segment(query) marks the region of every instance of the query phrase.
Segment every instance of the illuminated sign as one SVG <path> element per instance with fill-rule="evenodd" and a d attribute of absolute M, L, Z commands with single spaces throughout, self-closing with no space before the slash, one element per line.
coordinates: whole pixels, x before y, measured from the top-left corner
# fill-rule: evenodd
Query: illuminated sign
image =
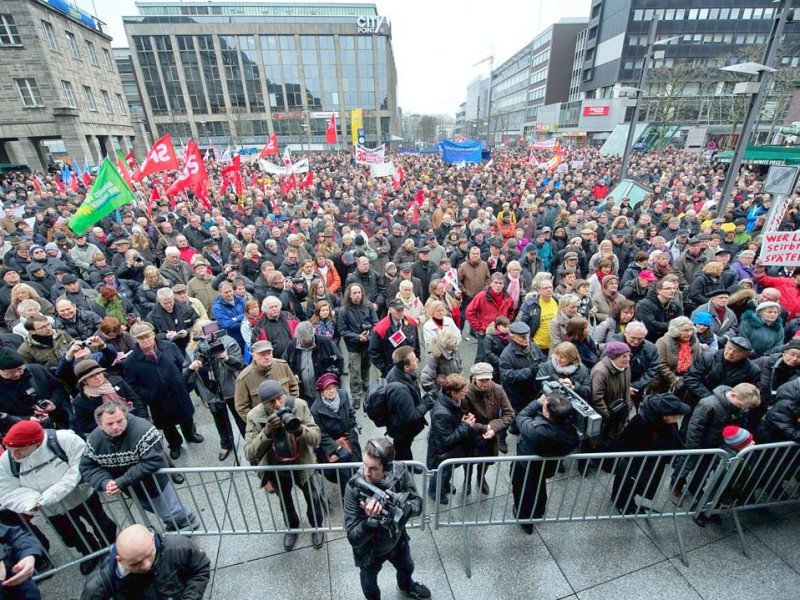
<path fill-rule="evenodd" d="M 610 109 L 610 105 L 588 105 L 583 107 L 583 116 L 605 116 L 609 114 Z"/>

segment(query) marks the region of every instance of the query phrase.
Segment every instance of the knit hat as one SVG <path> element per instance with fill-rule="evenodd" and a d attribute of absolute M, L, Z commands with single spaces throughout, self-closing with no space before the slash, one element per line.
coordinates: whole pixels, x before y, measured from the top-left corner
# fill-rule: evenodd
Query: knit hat
<path fill-rule="evenodd" d="M 612 341 L 607 344 L 605 348 L 605 352 L 608 357 L 613 360 L 623 355 L 631 352 L 630 347 L 626 343 L 617 341 Z"/>
<path fill-rule="evenodd" d="M 338 386 L 339 382 L 338 378 L 335 374 L 331 373 L 325 373 L 320 377 L 318 378 L 315 385 L 315 389 L 318 391 L 322 391 L 330 385 L 334 385 Z"/>
<path fill-rule="evenodd" d="M 0 369 L 4 370 L 15 369 L 25 364 L 25 361 L 21 355 L 17 352 L 8 348 L 0 348 Z"/>
<path fill-rule="evenodd" d="M 746 447 L 753 442 L 753 435 L 746 429 L 737 426 L 729 425 L 724 428 L 722 432 L 725 444 L 735 451 L 739 451 Z"/>
<path fill-rule="evenodd" d="M 75 365 L 74 370 L 75 375 L 79 384 L 89 377 L 96 374 L 106 372 L 106 369 L 99 365 L 97 361 L 90 359 L 82 361 Z"/>
<path fill-rule="evenodd" d="M 759 304 L 756 309 L 757 314 L 764 310 L 769 308 L 773 308 L 777 309 L 780 315 L 781 307 L 779 303 L 768 301 Z"/>
<path fill-rule="evenodd" d="M 790 340 L 783 348 L 783 351 L 792 350 L 800 350 L 800 339 L 794 339 Z"/>
<path fill-rule="evenodd" d="M 44 429 L 38 421 L 26 420 L 15 423 L 8 431 L 3 440 L 3 445 L 7 448 L 19 448 L 28 446 L 41 444 L 44 439 Z"/>
<path fill-rule="evenodd" d="M 700 311 L 694 315 L 693 320 L 694 325 L 702 325 L 710 327 L 713 325 L 713 319 L 712 315 L 708 312 L 704 311 Z"/>
<path fill-rule="evenodd" d="M 283 388 L 279 382 L 272 380 L 265 380 L 257 387 L 257 392 L 259 399 L 262 403 L 266 403 L 271 402 L 284 394 Z"/>

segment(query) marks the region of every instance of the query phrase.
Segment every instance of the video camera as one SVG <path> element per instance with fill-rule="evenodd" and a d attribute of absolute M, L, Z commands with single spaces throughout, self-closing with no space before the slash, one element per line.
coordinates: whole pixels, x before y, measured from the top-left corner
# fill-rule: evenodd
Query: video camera
<path fill-rule="evenodd" d="M 398 493 L 387 490 L 383 490 L 371 484 L 361 477 L 356 477 L 355 484 L 360 498 L 367 502 L 370 500 L 374 500 L 381 505 L 381 512 L 379 516 L 374 518 L 383 526 L 390 526 L 393 524 L 399 527 L 403 526 L 411 515 L 412 509 L 408 501 L 410 494 L 409 492 Z"/>
<path fill-rule="evenodd" d="M 537 381 L 541 382 L 543 386 L 543 391 L 545 395 L 556 393 L 556 392 L 561 394 L 569 399 L 577 416 L 576 428 L 581 436 L 587 438 L 593 438 L 601 435 L 602 423 L 602 417 L 580 396 L 573 390 L 561 382 L 557 375 L 553 375 L 537 378 Z"/>
<path fill-rule="evenodd" d="M 197 335 L 193 338 L 199 342 L 196 352 L 201 360 L 205 359 L 218 358 L 225 353 L 223 338 L 226 334 L 225 330 L 220 328 L 218 322 L 212 322 L 202 326 L 202 335 Z"/>

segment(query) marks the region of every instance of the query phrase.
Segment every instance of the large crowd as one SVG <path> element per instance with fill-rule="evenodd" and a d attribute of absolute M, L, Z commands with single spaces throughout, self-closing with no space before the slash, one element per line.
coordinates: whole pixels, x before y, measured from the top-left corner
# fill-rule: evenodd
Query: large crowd
<path fill-rule="evenodd" d="M 550 171 L 530 164 L 527 150 L 497 149 L 490 164 L 449 165 L 432 155 L 392 155 L 404 176 L 376 180 L 346 152 L 309 155 L 313 184 L 287 191 L 253 162 L 243 161 L 241 195 L 219 184 L 223 162 L 208 161 L 209 201 L 201 202 L 190 192 L 172 198 L 164 194 L 175 172 L 135 184 L 137 203 L 126 205 L 78 236 L 67 225 L 87 193 L 83 183 L 67 189 L 53 175 L 10 172 L 2 176 L 0 230 L 0 434 L 7 452 L 0 460 L 0 523 L 32 532 L 29 543 L 49 549 L 49 539 L 30 519 L 40 513 L 50 520 L 64 543 L 86 556 L 114 542 L 117 528 L 104 512 L 98 495 L 133 494 L 170 529 L 190 532 L 199 522 L 174 491 L 184 478 L 154 474 L 181 456 L 183 444 L 218 443 L 221 464 L 234 452 L 234 427 L 245 438 L 244 457 L 253 465 L 365 462 L 359 474 L 385 488 L 413 489 L 410 479 L 394 460 L 424 459 L 432 470 L 445 458 L 507 454 L 512 435 L 519 455 L 562 456 L 574 451 L 660 450 L 723 447 L 734 453 L 750 444 L 800 439 L 800 267 L 763 267 L 757 259 L 772 197 L 761 190 L 766 169 L 744 168 L 725 211 L 718 211 L 725 169 L 711 155 L 676 152 L 634 154 L 629 176 L 653 191 L 637 204 L 609 194 L 620 177 L 618 160 L 581 147 L 566 150 L 560 167 Z M 349 478 L 338 477 L 349 534 L 367 598 L 378 597 L 376 558 L 364 544 L 385 544 L 383 559 L 396 561 L 401 588 L 413 597 L 431 597 L 426 587 L 412 580 L 406 536 L 380 537 L 375 504 L 359 502 Z M 291 488 L 300 486 L 310 525 L 322 526 L 325 482 L 311 472 L 266 473 L 261 484 L 278 497 L 288 527 L 300 526 Z M 547 499 L 543 480 L 519 469 L 511 474 L 515 513 L 521 520 L 542 517 Z M 544 393 L 547 380 L 557 380 L 580 396 L 603 418 L 601 435 L 583 439 L 574 429 L 571 403 L 560 393 Z M 111 552 L 158 552 L 166 542 L 134 529 Z M 438 471 L 426 492 L 434 502 L 448 503 L 452 473 Z M 194 424 L 195 410 L 210 410 L 219 440 L 205 440 Z M 110 585 L 131 586 L 137 567 L 121 555 Z M 780 228 L 794 231 L 800 223 L 800 194 L 791 196 Z M 365 418 L 386 429 L 387 438 L 362 443 L 358 432 Z M 670 484 L 677 499 L 701 479 L 673 473 Z M 414 456 L 411 445 L 429 423 L 426 457 Z M 475 468 L 474 493 L 491 493 L 484 469 Z M 620 511 L 637 511 L 632 493 L 616 495 Z M 99 578 L 88 580 L 89 597 L 105 597 Z M 464 344 L 476 342 L 476 357 L 470 365 L 462 358 Z M 80 564 L 87 576 L 100 562 L 93 558 Z M 46 551 L 39 550 L 36 568 L 47 571 Z M 299 536 L 288 533 L 283 547 L 293 550 Z M 312 545 L 322 548 L 325 533 L 315 532 Z M 472 494 L 473 472 L 467 471 L 465 485 Z"/>

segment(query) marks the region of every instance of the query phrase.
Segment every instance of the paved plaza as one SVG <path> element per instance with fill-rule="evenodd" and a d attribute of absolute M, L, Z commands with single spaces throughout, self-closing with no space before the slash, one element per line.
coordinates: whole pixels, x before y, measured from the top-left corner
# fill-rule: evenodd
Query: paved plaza
<path fill-rule="evenodd" d="M 678 519 L 688 550 L 689 568 L 681 562 L 672 519 L 586 523 L 551 523 L 536 525 L 533 536 L 525 535 L 517 525 L 470 528 L 472 578 L 465 576 L 462 529 L 452 528 L 433 531 L 431 527 L 410 531 L 412 554 L 416 564 L 415 578 L 429 587 L 436 600 L 470 600 L 476 598 L 513 598 L 536 600 L 574 599 L 721 600 L 744 598 L 751 600 L 797 600 L 800 588 L 800 506 L 792 510 L 753 512 L 741 516 L 752 551 L 752 560 L 744 556 L 731 519 L 699 529 L 688 517 Z M 206 599 L 333 600 L 362 597 L 350 547 L 343 532 L 327 533 L 327 543 L 319 551 L 312 547 L 310 534 L 302 534 L 295 550 L 287 554 L 282 547 L 282 535 L 195 536 L 210 557 L 213 571 Z M 217 438 L 209 412 L 198 409 L 198 424 L 207 442 L 190 446 L 177 462 L 179 466 L 232 466 L 232 459 L 219 464 Z M 74 566 L 41 585 L 45 598 L 79 599 L 83 578 Z M 385 600 L 405 597 L 395 586 L 394 569 L 387 564 L 379 578 Z M 211 501 L 218 504 L 235 502 L 229 479 L 213 490 Z M 422 433 L 414 445 L 414 457 L 424 462 L 427 432 Z M 378 433 L 361 411 L 362 443 Z M 461 344 L 465 364 L 473 364 L 475 340 Z M 502 487 L 508 489 L 507 468 L 499 474 Z M 453 478 L 460 494 L 463 478 L 459 471 Z M 186 485 L 178 487 L 182 497 L 187 495 Z M 509 437 L 512 455 L 515 438 Z"/>

